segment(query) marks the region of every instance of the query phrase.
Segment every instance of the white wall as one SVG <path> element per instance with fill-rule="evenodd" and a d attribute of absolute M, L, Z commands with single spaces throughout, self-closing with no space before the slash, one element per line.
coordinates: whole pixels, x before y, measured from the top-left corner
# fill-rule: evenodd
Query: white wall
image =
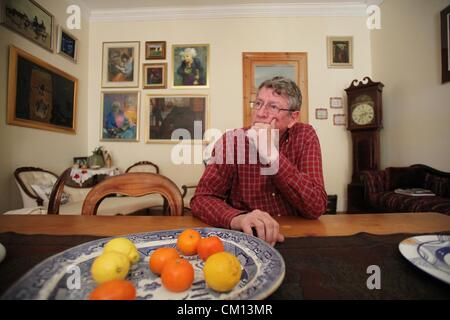
<path fill-rule="evenodd" d="M 372 59 L 373 75 L 375 80 L 383 82 L 385 86 L 383 94 L 384 127 L 381 132 L 381 166 L 405 166 L 417 163 L 423 163 L 444 171 L 450 171 L 450 82 L 441 85 L 440 11 L 450 4 L 449 0 L 385 0 L 381 6 L 382 20 L 382 29 L 371 32 Z"/>
<path fill-rule="evenodd" d="M 177 166 L 171 163 L 170 158 L 171 144 L 144 144 L 146 94 L 185 94 L 204 93 L 209 95 L 211 104 L 210 121 L 211 127 L 223 130 L 242 126 L 242 52 L 308 52 L 309 111 L 310 121 L 317 129 L 322 148 L 326 189 L 328 194 L 338 194 L 338 210 L 342 211 L 345 207 L 346 187 L 350 180 L 350 152 L 349 135 L 344 126 L 333 126 L 333 114 L 342 113 L 346 110 L 329 109 L 329 97 L 345 95 L 344 89 L 355 79 L 360 79 L 371 74 L 371 59 L 369 31 L 364 17 L 337 18 L 333 17 L 304 17 L 302 18 L 268 18 L 167 21 L 145 22 L 92 22 L 90 28 L 89 65 L 88 130 L 88 147 L 90 153 L 97 145 L 104 145 L 111 153 L 116 165 L 123 169 L 137 161 L 148 160 L 155 162 L 161 167 L 161 171 L 180 185 L 184 183 L 197 181 L 203 172 L 203 165 L 189 165 Z M 140 143 L 108 142 L 99 141 L 100 133 L 101 73 L 102 63 L 102 42 L 111 41 L 141 41 L 141 66 L 144 61 L 144 41 L 158 41 L 167 40 L 169 75 L 172 71 L 172 64 L 170 56 L 172 44 L 210 44 L 210 89 L 176 89 L 148 90 L 136 89 L 141 91 L 141 118 Z M 331 35 L 354 36 L 354 69 L 327 69 L 326 37 Z M 314 119 L 315 108 L 328 107 L 330 119 L 318 121 Z M 140 67 L 140 87 L 142 88 L 142 67 Z"/>
<path fill-rule="evenodd" d="M 80 40 L 79 64 L 75 64 L 55 52 L 51 53 L 20 35 L 4 27 L 0 27 L 0 79 L 0 145 L 1 149 L 0 164 L 0 212 L 21 207 L 21 198 L 13 179 L 13 173 L 16 168 L 22 166 L 36 166 L 53 171 L 58 174 L 71 165 L 72 157 L 86 154 L 87 146 L 87 109 L 88 104 L 87 93 L 88 54 L 89 24 L 87 20 L 83 19 L 81 29 L 70 32 Z M 10 44 L 22 49 L 44 61 L 74 76 L 79 79 L 77 126 L 77 134 L 73 135 L 16 126 L 6 124 L 7 75 L 8 71 L 8 48 Z M 63 1 L 41 0 L 37 2 L 55 16 L 55 25 L 65 23 L 67 15 L 66 11 L 67 3 Z M 70 1 L 74 5 L 77 1 Z"/>

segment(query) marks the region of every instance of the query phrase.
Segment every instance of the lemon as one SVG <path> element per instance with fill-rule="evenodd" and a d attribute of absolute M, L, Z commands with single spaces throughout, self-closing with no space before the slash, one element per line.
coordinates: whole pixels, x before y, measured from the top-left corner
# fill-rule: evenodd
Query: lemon
<path fill-rule="evenodd" d="M 104 249 L 104 253 L 113 251 L 122 253 L 123 254 L 129 258 L 131 264 L 133 264 L 139 261 L 140 256 L 135 245 L 134 246 L 133 242 L 126 238 L 116 238 L 111 240 L 105 245 Z"/>
<path fill-rule="evenodd" d="M 238 259 L 232 254 L 228 252 L 220 252 L 212 255 L 208 258 L 204 266 L 203 270 L 205 281 L 209 287 L 216 291 L 221 292 L 225 292 L 229 291 L 235 287 L 239 282 L 241 277 L 242 269 L 241 265 Z"/>
<path fill-rule="evenodd" d="M 95 259 L 91 269 L 92 276 L 96 282 L 100 284 L 106 281 L 119 279 L 120 280 L 124 279 L 128 273 L 130 266 L 130 262 L 128 258 L 123 254 L 118 252 L 106 252 L 101 255 Z"/>

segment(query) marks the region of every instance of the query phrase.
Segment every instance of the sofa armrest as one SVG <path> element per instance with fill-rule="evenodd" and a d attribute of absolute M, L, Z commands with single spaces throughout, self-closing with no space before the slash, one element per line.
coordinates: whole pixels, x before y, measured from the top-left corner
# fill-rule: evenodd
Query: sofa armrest
<path fill-rule="evenodd" d="M 360 175 L 364 188 L 364 193 L 366 197 L 368 194 L 382 192 L 386 191 L 386 172 L 384 171 L 379 170 L 377 171 L 362 171 Z"/>

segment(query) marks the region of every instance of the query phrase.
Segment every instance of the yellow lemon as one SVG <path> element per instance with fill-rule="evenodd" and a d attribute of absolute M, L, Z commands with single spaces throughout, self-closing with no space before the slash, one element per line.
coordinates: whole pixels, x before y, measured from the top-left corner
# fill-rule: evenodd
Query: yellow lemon
<path fill-rule="evenodd" d="M 131 263 L 132 264 L 133 264 L 139 261 L 140 256 L 135 245 L 134 246 L 133 242 L 128 239 L 124 238 L 116 238 L 111 240 L 105 245 L 104 249 L 104 253 L 113 251 L 122 253 L 123 254 L 128 257 Z"/>
<path fill-rule="evenodd" d="M 241 277 L 242 269 L 241 265 L 238 259 L 232 254 L 228 252 L 221 252 L 213 254 L 209 257 L 205 263 L 203 270 L 205 281 L 209 287 L 216 291 L 221 292 L 225 292 L 229 291 L 235 287 L 239 282 Z"/>
<path fill-rule="evenodd" d="M 96 282 L 100 284 L 106 281 L 119 279 L 120 280 L 124 279 L 128 273 L 130 266 L 130 262 L 128 258 L 123 254 L 118 252 L 108 252 L 104 253 L 95 259 L 91 269 L 92 276 Z"/>

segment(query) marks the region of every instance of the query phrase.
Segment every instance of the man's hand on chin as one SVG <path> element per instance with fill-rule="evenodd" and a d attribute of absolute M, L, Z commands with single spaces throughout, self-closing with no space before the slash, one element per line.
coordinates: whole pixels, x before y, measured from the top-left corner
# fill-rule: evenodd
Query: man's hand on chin
<path fill-rule="evenodd" d="M 274 140 L 278 139 L 278 134 L 274 134 L 273 130 L 276 129 L 276 120 L 277 119 L 273 118 L 270 123 L 266 123 L 260 122 L 255 121 L 250 129 L 247 133 L 249 140 L 252 144 L 256 146 L 259 154 L 267 163 L 271 163 L 277 160 L 279 156 L 277 146 L 279 142 Z"/>

